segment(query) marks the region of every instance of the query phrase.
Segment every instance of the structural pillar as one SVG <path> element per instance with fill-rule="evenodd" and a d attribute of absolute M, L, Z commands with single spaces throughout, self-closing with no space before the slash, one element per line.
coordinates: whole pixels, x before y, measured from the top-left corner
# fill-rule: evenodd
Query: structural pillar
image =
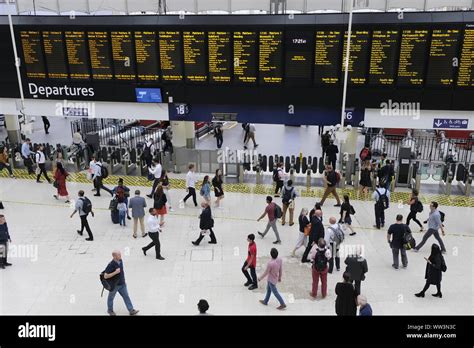
<path fill-rule="evenodd" d="M 344 140 L 346 141 L 341 144 L 340 153 L 344 153 L 346 152 L 349 154 L 355 154 L 357 150 L 357 139 L 358 137 L 357 128 L 353 127 L 350 132 L 346 132 L 347 136 Z"/>
<path fill-rule="evenodd" d="M 188 121 L 171 121 L 171 125 L 173 133 L 173 146 L 178 147 L 184 147 L 192 149 L 196 148 L 195 147 L 195 137 L 194 122 Z"/>
<path fill-rule="evenodd" d="M 18 115 L 5 115 L 5 127 L 6 127 L 9 140 L 12 143 L 21 143 L 21 135 L 20 128 L 19 119 Z"/>

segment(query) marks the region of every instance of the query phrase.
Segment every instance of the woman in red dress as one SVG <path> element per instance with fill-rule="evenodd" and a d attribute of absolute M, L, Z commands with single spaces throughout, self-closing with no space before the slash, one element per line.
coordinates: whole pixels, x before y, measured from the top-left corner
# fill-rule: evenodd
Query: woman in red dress
<path fill-rule="evenodd" d="M 53 195 L 55 199 L 58 199 L 58 195 L 60 197 L 66 197 L 66 199 L 65 203 L 69 203 L 69 197 L 68 192 L 66 186 L 66 179 L 69 174 L 64 168 L 61 162 L 57 162 L 57 167 L 55 173 L 54 172 L 55 185 L 55 187 L 57 183 L 57 195 Z"/>

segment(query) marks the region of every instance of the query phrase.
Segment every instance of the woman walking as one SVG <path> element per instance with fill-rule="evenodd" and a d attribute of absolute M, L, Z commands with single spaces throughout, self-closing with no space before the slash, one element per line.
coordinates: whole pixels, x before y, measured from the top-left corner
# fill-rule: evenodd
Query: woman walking
<path fill-rule="evenodd" d="M 167 201 L 167 199 L 163 189 L 162 185 L 158 185 L 158 186 L 154 194 L 154 203 L 153 207 L 155 210 L 155 215 L 160 216 L 160 224 L 159 222 L 160 227 L 163 226 L 164 222 L 164 217 L 167 213 L 166 205 Z"/>
<path fill-rule="evenodd" d="M 368 194 L 369 188 L 372 187 L 371 176 L 371 166 L 369 161 L 364 161 L 361 168 L 359 186 L 360 184 L 360 194 L 365 198 Z"/>
<path fill-rule="evenodd" d="M 295 254 L 298 249 L 302 246 L 307 247 L 308 240 L 308 236 L 309 235 L 305 234 L 305 228 L 306 230 L 310 229 L 311 225 L 308 218 L 308 209 L 304 207 L 301 211 L 298 219 L 299 223 L 299 228 L 298 239 L 294 249 L 291 256 L 295 257 L 296 255 Z"/>
<path fill-rule="evenodd" d="M 351 226 L 352 221 L 351 216 L 351 215 L 355 214 L 355 211 L 353 207 L 350 203 L 349 197 L 346 193 L 343 197 L 344 201 L 341 206 L 340 215 L 340 223 L 343 223 L 346 230 L 348 229 L 351 231 L 350 235 L 352 236 L 356 234 L 356 233 Z"/>
<path fill-rule="evenodd" d="M 426 292 L 431 285 L 435 285 L 437 289 L 437 293 L 431 295 L 431 296 L 442 298 L 441 288 L 442 272 L 445 272 L 447 269 L 445 261 L 442 255 L 440 247 L 436 244 L 432 244 L 431 253 L 430 257 L 425 259 L 427 262 L 425 274 L 426 283 L 422 291 L 414 295 L 417 297 L 424 297 Z"/>
<path fill-rule="evenodd" d="M 210 176 L 206 175 L 203 180 L 200 191 L 200 195 L 202 196 L 206 203 L 210 205 L 211 201 L 210 192 L 210 188 L 209 177 Z"/>
<path fill-rule="evenodd" d="M 408 205 L 410 206 L 410 212 L 408 216 L 407 217 L 406 225 L 409 226 L 410 221 L 413 220 L 420 228 L 420 232 L 424 231 L 423 230 L 423 227 L 421 223 L 416 217 L 417 213 L 419 212 L 418 208 L 421 203 L 421 208 L 423 208 L 422 204 L 419 200 L 418 195 L 418 191 L 415 189 L 413 189 Z"/>
<path fill-rule="evenodd" d="M 168 207 L 170 212 L 173 212 L 174 210 L 171 205 L 171 198 L 169 192 L 169 179 L 166 170 L 163 170 L 161 180 L 161 184 L 162 188 L 167 200 L 167 205 Z"/>
<path fill-rule="evenodd" d="M 69 175 L 69 174 L 64 168 L 61 162 L 57 162 L 57 166 L 56 170 L 54 174 L 54 185 L 57 189 L 57 194 L 53 195 L 54 199 L 59 199 L 58 196 L 61 197 L 65 197 L 66 199 L 65 203 L 69 203 L 69 197 L 66 185 L 66 179 Z"/>
<path fill-rule="evenodd" d="M 221 170 L 217 169 L 215 173 L 215 176 L 212 180 L 212 186 L 214 187 L 214 191 L 216 199 L 215 206 L 216 208 L 220 208 L 220 202 L 224 197 L 224 192 L 222 186 L 223 182 Z"/>

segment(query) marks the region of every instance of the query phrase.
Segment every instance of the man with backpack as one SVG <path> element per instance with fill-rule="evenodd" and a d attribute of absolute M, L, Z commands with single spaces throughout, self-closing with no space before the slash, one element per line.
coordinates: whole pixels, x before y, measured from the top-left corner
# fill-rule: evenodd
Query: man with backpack
<path fill-rule="evenodd" d="M 96 194 L 93 196 L 100 196 L 100 190 L 102 189 L 106 191 L 111 194 L 112 198 L 114 196 L 113 191 L 103 185 L 103 179 L 106 179 L 108 176 L 108 169 L 99 161 L 94 157 L 92 157 L 92 161 L 94 164 L 93 169 L 94 167 L 94 170 L 92 174 L 92 178 L 94 183 L 94 187 L 96 188 Z"/>
<path fill-rule="evenodd" d="M 441 213 L 438 209 L 438 203 L 434 201 L 430 203 L 430 211 L 428 220 L 423 222 L 428 224 L 428 230 L 424 235 L 421 242 L 412 250 L 418 252 L 424 245 L 432 234 L 438 242 L 440 246 L 442 253 L 446 253 L 446 249 L 444 244 L 439 234 L 439 229 L 441 229 L 443 237 L 445 236 L 444 225 L 443 226 L 444 218 L 444 213 Z"/>
<path fill-rule="evenodd" d="M 162 138 L 161 138 L 165 143 L 163 148 L 163 152 L 168 152 L 172 153 L 173 152 L 172 137 L 172 131 L 171 126 L 168 126 L 166 130 L 162 135 Z"/>
<path fill-rule="evenodd" d="M 292 180 L 288 180 L 282 191 L 282 225 L 285 225 L 286 212 L 289 210 L 289 226 L 295 225 L 294 224 L 293 219 L 294 215 L 295 203 L 295 199 L 297 195 L 295 188 L 291 185 L 293 184 Z"/>
<path fill-rule="evenodd" d="M 153 143 L 153 139 L 150 138 L 144 145 L 142 154 L 142 158 L 145 162 L 148 168 L 150 168 L 152 163 L 153 155 L 155 151 L 155 147 Z"/>
<path fill-rule="evenodd" d="M 411 231 L 407 225 L 403 223 L 403 217 L 400 213 L 396 217 L 396 223 L 391 225 L 388 230 L 387 235 L 387 240 L 392 250 L 393 260 L 392 267 L 397 270 L 399 267 L 399 254 L 401 254 L 402 267 L 406 268 L 408 264 L 407 254 L 404 245 L 407 242 L 405 237 L 408 232 L 411 236 Z"/>
<path fill-rule="evenodd" d="M 342 226 L 338 223 L 336 217 L 330 217 L 329 222 L 330 224 L 327 229 L 324 238 L 326 242 L 326 245 L 329 245 L 331 252 L 332 257 L 329 260 L 329 266 L 328 273 L 332 274 L 334 266 L 334 259 L 335 261 L 337 271 L 341 270 L 340 269 L 340 261 L 339 250 L 340 246 L 345 239 L 345 235 L 343 231 Z"/>
<path fill-rule="evenodd" d="M 390 196 L 390 192 L 384 187 L 379 183 L 377 187 L 372 196 L 372 197 L 375 202 L 374 208 L 375 212 L 375 219 L 376 223 L 373 227 L 379 229 L 384 226 L 385 220 L 385 216 L 384 212 L 389 206 Z"/>
<path fill-rule="evenodd" d="M 70 215 L 71 219 L 77 212 L 79 215 L 81 222 L 81 229 L 76 232 L 82 236 L 84 228 L 85 228 L 88 234 L 88 238 L 86 238 L 86 241 L 93 241 L 93 235 L 88 222 L 87 218 L 89 213 L 94 217 L 94 213 L 92 210 L 92 203 L 88 198 L 84 196 L 84 191 L 80 190 L 78 193 L 79 198 L 76 202 L 74 212 Z"/>
<path fill-rule="evenodd" d="M 273 171 L 273 180 L 276 184 L 275 193 L 274 192 L 274 197 L 280 197 L 279 191 L 283 188 L 284 184 L 284 180 L 283 163 L 277 163 L 276 167 Z"/>
<path fill-rule="evenodd" d="M 119 178 L 118 182 L 118 186 L 115 187 L 112 191 L 116 198 L 118 202 L 124 202 L 127 208 L 127 219 L 131 221 L 131 217 L 129 215 L 129 210 L 128 212 L 129 205 L 130 189 L 126 186 L 125 186 L 122 178 Z"/>
<path fill-rule="evenodd" d="M 326 131 L 321 137 L 322 156 L 323 161 L 325 161 L 325 156 L 327 149 L 330 144 L 330 136 L 329 131 Z"/>
<path fill-rule="evenodd" d="M 121 252 L 117 250 L 112 252 L 113 259 L 107 266 L 103 273 L 104 280 L 114 280 L 114 287 L 110 290 L 107 301 L 107 313 L 111 316 L 115 316 L 116 314 L 113 310 L 113 302 L 117 292 L 121 295 L 124 301 L 128 311 L 131 316 L 136 315 L 139 311 L 134 308 L 128 293 L 127 286 L 125 280 L 123 261 L 121 256 Z"/>
<path fill-rule="evenodd" d="M 317 297 L 319 282 L 321 279 L 321 291 L 323 300 L 327 294 L 327 282 L 328 266 L 328 262 L 332 257 L 330 248 L 328 248 L 324 239 L 320 238 L 317 244 L 314 244 L 311 250 L 310 254 L 310 258 L 312 262 L 312 290 L 309 295 L 314 299 Z"/>
<path fill-rule="evenodd" d="M 258 231 L 258 233 L 263 239 L 271 227 L 273 230 L 277 239 L 273 244 L 281 244 L 280 236 L 279 235 L 276 224 L 278 218 L 282 217 L 282 211 L 280 207 L 272 201 L 271 195 L 266 197 L 267 206 L 265 210 L 261 216 L 256 220 L 259 221 L 268 215 L 268 222 L 266 228 L 263 233 Z"/>
<path fill-rule="evenodd" d="M 149 168 L 148 169 L 150 175 L 153 175 L 153 180 L 152 190 L 150 194 L 146 197 L 152 198 L 158 185 L 161 181 L 162 177 L 162 165 L 160 164 L 160 160 L 156 157 L 153 161 L 153 166 Z"/>
<path fill-rule="evenodd" d="M 333 206 L 338 207 L 340 207 L 341 206 L 339 197 L 336 190 L 337 184 L 339 183 L 340 179 L 340 174 L 334 171 L 332 166 L 330 165 L 326 165 L 326 169 L 325 174 L 323 177 L 326 187 L 325 191 L 321 200 L 319 203 L 322 206 L 330 193 L 334 196 L 337 202 L 338 203 Z"/>

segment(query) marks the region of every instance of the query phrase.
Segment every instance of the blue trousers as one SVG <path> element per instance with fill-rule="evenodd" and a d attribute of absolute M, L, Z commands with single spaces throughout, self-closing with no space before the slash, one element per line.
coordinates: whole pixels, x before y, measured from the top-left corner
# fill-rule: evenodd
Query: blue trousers
<path fill-rule="evenodd" d="M 271 295 L 271 293 L 273 293 L 275 297 L 276 297 L 280 304 L 281 305 L 285 305 L 283 298 L 282 298 L 277 289 L 276 285 L 273 284 L 269 282 L 267 282 L 267 290 L 266 295 L 264 301 L 265 304 L 268 304 L 269 299 Z"/>
<path fill-rule="evenodd" d="M 113 311 L 113 302 L 117 292 L 121 295 L 124 301 L 128 311 L 130 312 L 134 309 L 130 298 L 128 292 L 126 284 L 122 284 L 124 285 L 117 285 L 113 291 L 109 292 L 107 303 L 108 311 L 111 312 Z"/>

